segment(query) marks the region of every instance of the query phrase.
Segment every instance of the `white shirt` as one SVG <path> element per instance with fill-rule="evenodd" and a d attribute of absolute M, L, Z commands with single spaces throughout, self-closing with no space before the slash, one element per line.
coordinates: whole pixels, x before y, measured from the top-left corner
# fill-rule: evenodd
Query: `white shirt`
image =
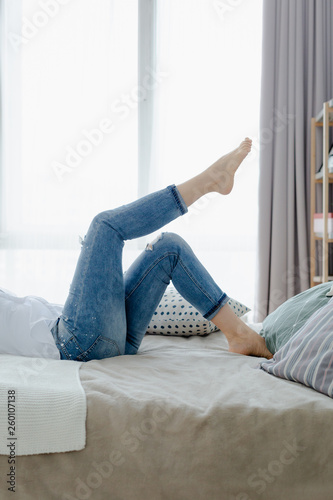
<path fill-rule="evenodd" d="M 0 288 L 0 354 L 8 354 L 44 358 L 60 359 L 60 354 L 56 346 L 51 330 L 52 327 L 61 313 L 63 306 L 49 303 L 44 299 L 39 297 L 34 296 L 18 297 L 10 291 Z"/>

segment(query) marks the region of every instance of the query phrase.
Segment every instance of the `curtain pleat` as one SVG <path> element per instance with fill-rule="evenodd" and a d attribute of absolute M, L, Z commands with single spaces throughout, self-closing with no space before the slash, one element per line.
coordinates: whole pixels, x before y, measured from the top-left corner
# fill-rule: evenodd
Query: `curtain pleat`
<path fill-rule="evenodd" d="M 332 50 L 333 6 L 331 0 L 264 0 L 263 17 L 262 82 L 260 121 L 260 156 L 258 254 L 255 319 L 259 321 L 289 298 L 309 287 L 310 186 L 310 118 L 321 109 L 323 102 L 333 97 L 333 54 Z"/>

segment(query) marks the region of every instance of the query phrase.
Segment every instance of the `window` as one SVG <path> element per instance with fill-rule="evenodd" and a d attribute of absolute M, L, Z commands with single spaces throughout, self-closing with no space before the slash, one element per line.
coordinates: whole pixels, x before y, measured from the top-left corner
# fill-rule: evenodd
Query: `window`
<path fill-rule="evenodd" d="M 92 217 L 99 211 L 117 206 L 136 197 L 137 191 L 137 116 L 138 110 L 137 77 L 137 63 L 138 13 L 137 0 L 100 0 L 96 3 L 89 0 L 53 0 L 48 2 L 41 0 L 8 0 L 3 2 L 2 22 L 5 29 L 2 48 L 3 118 L 4 142 L 2 192 L 2 285 L 20 294 L 34 293 L 55 301 L 64 301 L 80 249 L 78 238 L 84 234 Z"/>
<path fill-rule="evenodd" d="M 137 75 L 137 12 L 136 1 L 119 1 L 101 0 L 94 2 L 87 0 L 46 3 L 34 0 L 22 0 L 22 37 L 9 30 L 8 56 L 20 60 L 20 84 L 14 89 L 21 104 L 21 112 L 18 118 L 21 131 L 21 143 L 16 145 L 21 151 L 20 160 L 9 166 L 14 175 L 9 179 L 5 231 L 52 233 L 75 228 L 78 220 L 82 222 L 103 208 L 118 204 L 123 200 L 122 191 L 129 195 L 136 193 L 136 128 L 137 103 L 131 92 L 136 85 Z M 10 137 L 11 149 L 15 149 L 17 126 Z"/>
<path fill-rule="evenodd" d="M 249 305 L 253 306 L 257 212 L 259 104 L 261 48 L 261 0 L 171 0 L 167 1 L 104 0 L 2 0 L 2 92 L 3 126 L 1 253 L 2 285 L 20 294 L 37 294 L 57 303 L 65 300 L 80 248 L 77 236 L 83 236 L 92 217 L 100 211 L 133 200 L 140 194 L 184 181 L 232 149 L 247 135 L 254 139 L 253 152 L 237 174 L 234 191 L 228 198 L 211 195 L 199 201 L 186 217 L 169 225 L 167 229 L 180 233 L 186 238 L 223 289 Z M 124 268 L 140 250 L 130 242 L 125 248 Z M 138 21 L 142 29 L 138 53 Z M 138 178 L 138 136 L 140 141 Z M 138 86 L 138 63 L 140 82 Z"/>
<path fill-rule="evenodd" d="M 253 307 L 254 299 L 257 229 L 257 191 L 259 167 L 259 115 L 260 99 L 262 2 L 257 0 L 218 1 L 196 0 L 168 0 L 168 2 L 158 2 L 157 25 L 157 60 L 161 68 L 169 75 L 156 92 L 154 131 L 154 170 L 150 180 L 152 190 L 173 182 L 181 182 L 198 173 L 222 155 L 234 149 L 246 135 L 253 139 L 253 151 L 237 173 L 233 192 L 227 198 L 213 194 L 202 199 L 191 209 L 187 217 L 169 224 L 169 229 L 184 235 L 212 275 L 226 292 Z"/>

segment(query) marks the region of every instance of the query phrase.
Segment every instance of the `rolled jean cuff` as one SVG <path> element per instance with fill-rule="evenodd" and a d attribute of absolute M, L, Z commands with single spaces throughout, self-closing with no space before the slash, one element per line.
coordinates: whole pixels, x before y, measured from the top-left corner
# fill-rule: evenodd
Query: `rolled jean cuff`
<path fill-rule="evenodd" d="M 205 319 L 210 320 L 216 315 L 219 311 L 229 300 L 229 298 L 226 293 L 223 293 L 223 294 L 217 304 L 212 308 L 207 313 L 203 315 Z"/>
<path fill-rule="evenodd" d="M 171 191 L 173 195 L 176 202 L 176 204 L 182 215 L 188 212 L 188 208 L 183 199 L 178 189 L 175 185 L 171 185 L 167 187 L 171 190 Z"/>

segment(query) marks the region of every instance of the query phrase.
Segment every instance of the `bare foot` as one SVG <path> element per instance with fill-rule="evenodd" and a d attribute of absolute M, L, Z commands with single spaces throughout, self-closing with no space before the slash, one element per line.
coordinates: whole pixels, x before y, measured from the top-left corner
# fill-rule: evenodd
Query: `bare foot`
<path fill-rule="evenodd" d="M 222 157 L 209 167 L 206 172 L 212 178 L 212 183 L 211 190 L 225 195 L 230 193 L 233 187 L 235 173 L 239 166 L 251 150 L 252 144 L 252 139 L 246 138 L 237 148 L 228 154 Z"/>
<path fill-rule="evenodd" d="M 250 356 L 263 357 L 270 359 L 274 356 L 266 347 L 265 339 L 255 332 L 253 331 L 248 334 L 243 334 L 233 335 L 232 339 L 228 340 L 229 346 L 229 351 L 232 352 Z"/>
<path fill-rule="evenodd" d="M 211 320 L 224 334 L 229 344 L 229 351 L 232 352 L 251 356 L 264 357 L 269 359 L 273 357 L 272 353 L 266 347 L 265 339 L 258 334 L 238 317 L 230 307 L 228 304 L 225 304 Z"/>

